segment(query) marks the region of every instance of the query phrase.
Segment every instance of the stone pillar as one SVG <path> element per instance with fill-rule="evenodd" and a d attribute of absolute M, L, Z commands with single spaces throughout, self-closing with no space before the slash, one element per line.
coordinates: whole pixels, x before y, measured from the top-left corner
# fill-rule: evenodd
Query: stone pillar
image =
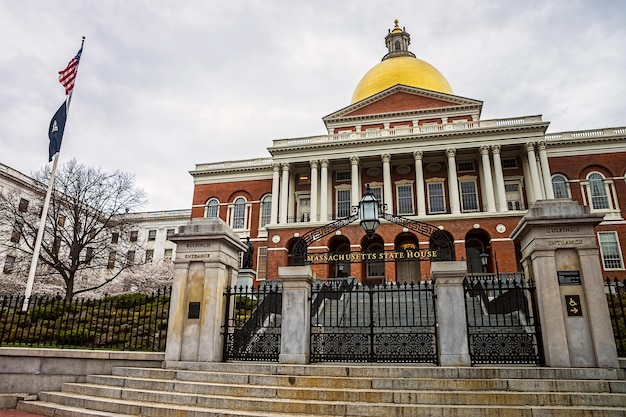
<path fill-rule="evenodd" d="M 448 169 L 449 191 L 449 198 L 451 210 L 451 214 L 460 214 L 460 205 L 458 183 L 456 164 L 455 156 L 456 154 L 456 148 L 449 148 L 446 150 L 446 154 L 448 162 Z"/>
<path fill-rule="evenodd" d="M 360 192 L 359 169 L 359 157 L 355 156 L 350 157 L 351 171 L 351 205 L 357 205 L 360 199 Z"/>
<path fill-rule="evenodd" d="M 413 154 L 415 162 L 416 182 L 416 189 L 417 211 L 418 216 L 426 216 L 426 198 L 424 181 L 423 168 L 423 151 L 415 151 Z"/>
<path fill-rule="evenodd" d="M 308 364 L 310 360 L 310 307 L 311 285 L 314 280 L 311 265 L 305 266 L 287 266 L 279 267 L 279 279 L 283 282 L 281 328 L 281 352 L 279 356 L 279 363 L 288 364 Z"/>
<path fill-rule="evenodd" d="M 592 367 L 615 368 L 619 366 L 608 307 L 604 290 L 598 246 L 595 239 L 594 226 L 602 221 L 603 215 L 597 213 L 591 214 L 588 207 L 579 205 L 571 200 L 539 200 L 529 210 L 511 234 L 511 238 L 520 242 L 526 276 L 535 279 L 537 298 L 546 365 L 553 367 Z"/>
<path fill-rule="evenodd" d="M 218 362 L 222 360 L 223 338 L 221 331 L 226 315 L 226 301 L 224 295 L 226 287 L 236 284 L 240 252 L 246 251 L 246 246 L 225 222 L 217 218 L 194 219 L 179 228 L 179 232 L 170 239 L 177 244 L 173 287 L 171 299 L 165 357 L 165 361 L 193 361 Z"/>
<path fill-rule="evenodd" d="M 538 150 L 543 181 L 544 181 L 544 185 L 545 195 L 546 199 L 554 199 L 554 194 L 551 179 L 551 175 L 546 149 L 546 143 L 542 141 L 538 143 Z"/>
<path fill-rule="evenodd" d="M 280 190 L 280 217 L 279 224 L 286 224 L 287 222 L 288 207 L 289 197 L 289 173 L 290 167 L 288 163 L 282 163 L 282 180 Z"/>
<path fill-rule="evenodd" d="M 394 210 L 392 187 L 391 172 L 390 162 L 391 158 L 390 154 L 386 153 L 381 155 L 381 157 L 383 164 L 383 203 L 386 204 L 388 213 L 393 214 Z"/>
<path fill-rule="evenodd" d="M 536 161 L 536 157 L 534 149 L 534 142 L 528 142 L 525 146 L 529 167 L 531 179 L 535 200 L 540 200 L 544 198 L 541 191 L 541 185 Z"/>
<path fill-rule="evenodd" d="M 318 216 L 318 164 L 319 164 L 317 160 L 311 160 L 310 163 L 311 168 L 310 177 L 311 188 L 310 197 L 310 221 L 315 222 L 319 221 Z"/>
<path fill-rule="evenodd" d="M 320 216 L 319 220 L 322 222 L 326 222 L 329 220 L 328 215 L 328 173 L 329 161 L 323 158 L 320 162 L 321 169 L 320 172 Z"/>
<path fill-rule="evenodd" d="M 506 193 L 501 158 L 500 154 L 501 146 L 496 144 L 491 146 L 492 150 L 494 166 L 495 180 L 498 198 L 498 203 L 499 207 L 497 211 L 504 212 L 508 211 L 508 206 L 506 198 Z"/>
<path fill-rule="evenodd" d="M 487 200 L 487 212 L 496 212 L 494 190 L 492 177 L 491 166 L 489 158 L 489 146 L 484 145 L 480 147 L 480 151 L 482 163 L 483 175 L 484 175 Z"/>
<path fill-rule="evenodd" d="M 437 336 L 440 366 L 471 366 L 465 306 L 465 293 L 463 282 L 467 270 L 466 261 L 431 262 L 431 278 L 434 283 L 437 296 L 436 304 L 437 326 L 438 335 Z"/>
<path fill-rule="evenodd" d="M 276 163 L 273 166 L 272 191 L 271 211 L 271 215 L 270 224 L 276 224 L 278 221 L 279 197 L 280 177 L 280 164 Z"/>

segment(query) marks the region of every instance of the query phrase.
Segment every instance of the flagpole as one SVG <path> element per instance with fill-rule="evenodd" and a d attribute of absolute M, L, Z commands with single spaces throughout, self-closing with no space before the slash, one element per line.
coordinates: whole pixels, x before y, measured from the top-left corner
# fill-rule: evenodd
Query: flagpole
<path fill-rule="evenodd" d="M 47 190 L 37 235 L 33 251 L 26 287 L 22 311 L 27 311 L 33 288 L 35 275 L 42 243 L 51 196 L 53 189 L 56 170 L 60 153 L 60 148 L 59 151 L 55 153 Z M 73 92 L 73 87 L 66 99 L 66 121 L 69 114 L 70 105 Z M 85 40 L 85 35 L 82 39 L 80 51 L 82 51 Z M 75 76 L 77 76 L 78 71 L 78 67 L 77 65 Z"/>

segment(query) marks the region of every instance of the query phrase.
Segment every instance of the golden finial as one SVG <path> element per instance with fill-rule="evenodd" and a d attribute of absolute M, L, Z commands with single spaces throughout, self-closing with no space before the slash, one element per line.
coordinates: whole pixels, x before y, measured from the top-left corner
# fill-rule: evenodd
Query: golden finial
<path fill-rule="evenodd" d="M 395 19 L 394 22 L 395 25 L 392 31 L 392 33 L 402 32 L 400 31 L 402 31 L 399 26 L 399 20 L 397 19 Z"/>

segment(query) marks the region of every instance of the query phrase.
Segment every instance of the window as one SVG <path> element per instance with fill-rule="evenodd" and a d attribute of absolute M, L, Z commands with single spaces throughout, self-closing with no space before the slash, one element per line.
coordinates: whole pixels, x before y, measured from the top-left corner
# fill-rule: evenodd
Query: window
<path fill-rule="evenodd" d="M 4 274 L 10 274 L 13 270 L 15 265 L 16 257 L 11 255 L 7 255 L 5 259 L 5 261 L 3 271 Z"/>
<path fill-rule="evenodd" d="M 478 203 L 476 181 L 472 179 L 473 180 L 460 180 L 459 185 L 461 196 L 461 205 L 462 211 L 466 212 L 479 211 Z"/>
<path fill-rule="evenodd" d="M 610 208 L 605 186 L 604 177 L 600 174 L 595 172 L 588 175 L 588 187 L 591 204 L 592 209 L 597 210 L 606 210 Z"/>
<path fill-rule="evenodd" d="M 299 174 L 297 178 L 298 185 L 299 184 L 310 184 L 310 176 L 307 174 Z"/>
<path fill-rule="evenodd" d="M 243 197 L 239 197 L 235 199 L 234 203 L 233 216 L 233 220 L 232 225 L 233 229 L 245 229 L 245 215 L 246 201 Z"/>
<path fill-rule="evenodd" d="M 509 182 L 505 183 L 505 198 L 506 196 L 508 210 L 525 210 L 524 204 L 522 199 L 521 188 L 521 181 L 516 181 L 514 182 Z"/>
<path fill-rule="evenodd" d="M 501 160 L 503 170 L 504 169 L 515 169 L 518 167 L 517 160 L 516 158 L 506 158 Z"/>
<path fill-rule="evenodd" d="M 552 184 L 554 196 L 556 198 L 570 198 L 570 195 L 567 183 L 567 178 L 562 175 L 558 174 L 552 176 Z"/>
<path fill-rule="evenodd" d="M 171 249 L 165 249 L 164 254 L 164 259 L 169 261 L 170 260 L 172 259 L 173 250 Z"/>
<path fill-rule="evenodd" d="M 23 225 L 24 225 L 22 221 L 18 220 L 14 224 L 13 230 L 11 236 L 10 241 L 14 243 L 19 243 L 22 233 Z"/>
<path fill-rule="evenodd" d="M 257 270 L 257 280 L 266 280 L 267 276 L 267 247 L 258 247 Z"/>
<path fill-rule="evenodd" d="M 336 181 L 340 182 L 345 181 L 350 181 L 351 179 L 351 171 L 337 171 L 336 174 Z"/>
<path fill-rule="evenodd" d="M 457 168 L 458 172 L 473 172 L 475 171 L 474 162 L 472 161 L 466 161 L 464 162 L 458 162 L 457 164 Z"/>
<path fill-rule="evenodd" d="M 59 215 L 57 220 L 57 224 L 61 227 L 64 227 L 66 219 L 66 217 L 62 215 Z"/>
<path fill-rule="evenodd" d="M 351 211 L 350 209 L 351 207 L 350 197 L 351 191 L 350 189 L 337 189 L 336 216 L 338 218 L 344 218 L 349 216 Z"/>
<path fill-rule="evenodd" d="M 27 211 L 29 204 L 29 200 L 22 198 L 20 198 L 19 207 L 18 205 L 18 210 L 23 213 Z"/>
<path fill-rule="evenodd" d="M 397 195 L 397 205 L 398 203 L 397 214 L 400 215 L 410 215 L 414 214 L 413 197 L 413 188 L 412 184 L 398 184 L 396 189 Z"/>
<path fill-rule="evenodd" d="M 309 194 L 304 196 L 299 196 L 297 200 L 297 217 L 296 222 L 310 222 L 310 198 Z"/>
<path fill-rule="evenodd" d="M 429 208 L 429 213 L 445 213 L 446 211 L 444 192 L 444 186 L 443 182 L 432 182 L 427 184 Z"/>
<path fill-rule="evenodd" d="M 618 237 L 616 232 L 599 232 L 598 237 L 604 270 L 624 269 L 623 261 L 621 251 L 619 244 Z"/>
<path fill-rule="evenodd" d="M 146 250 L 146 256 L 145 263 L 152 262 L 154 255 L 154 250 L 150 249 Z"/>
<path fill-rule="evenodd" d="M 217 218 L 219 214 L 219 200 L 215 198 L 210 198 L 206 204 L 205 211 L 205 217 L 208 218 Z"/>
<path fill-rule="evenodd" d="M 166 232 L 167 239 L 169 240 L 173 237 L 176 232 L 176 229 L 167 229 Z"/>
<path fill-rule="evenodd" d="M 117 244 L 119 240 L 119 233 L 117 232 L 113 232 L 111 235 L 111 243 L 113 244 Z"/>
<path fill-rule="evenodd" d="M 86 247 L 85 260 L 85 264 L 89 265 L 91 262 L 94 256 L 94 249 L 91 247 Z"/>
<path fill-rule="evenodd" d="M 265 226 L 271 223 L 271 210 L 272 198 L 271 194 L 269 194 L 264 196 L 261 200 L 261 205 L 260 209 L 261 213 L 260 224 L 261 227 Z"/>
<path fill-rule="evenodd" d="M 127 264 L 133 264 L 135 260 L 135 251 L 133 250 L 129 251 L 128 250 L 126 258 Z"/>
<path fill-rule="evenodd" d="M 148 241 L 154 241 L 156 240 L 156 236 L 157 230 L 149 230 L 148 233 Z"/>
<path fill-rule="evenodd" d="M 116 251 L 110 251 L 109 254 L 107 265 L 107 269 L 113 269 L 115 265 L 116 253 Z"/>
<path fill-rule="evenodd" d="M 137 242 L 138 238 L 138 231 L 136 230 L 134 230 L 130 232 L 130 234 L 129 238 L 130 242 Z"/>

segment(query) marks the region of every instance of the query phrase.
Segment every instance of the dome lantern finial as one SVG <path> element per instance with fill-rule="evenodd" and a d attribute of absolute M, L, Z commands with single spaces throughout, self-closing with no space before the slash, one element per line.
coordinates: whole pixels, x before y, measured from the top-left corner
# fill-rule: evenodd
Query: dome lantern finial
<path fill-rule="evenodd" d="M 383 61 L 389 58 L 401 56 L 407 56 L 415 58 L 414 54 L 407 49 L 410 43 L 410 35 L 404 30 L 399 27 L 399 19 L 394 19 L 394 27 L 385 38 L 385 41 L 388 48 L 388 53 L 383 57 Z"/>

